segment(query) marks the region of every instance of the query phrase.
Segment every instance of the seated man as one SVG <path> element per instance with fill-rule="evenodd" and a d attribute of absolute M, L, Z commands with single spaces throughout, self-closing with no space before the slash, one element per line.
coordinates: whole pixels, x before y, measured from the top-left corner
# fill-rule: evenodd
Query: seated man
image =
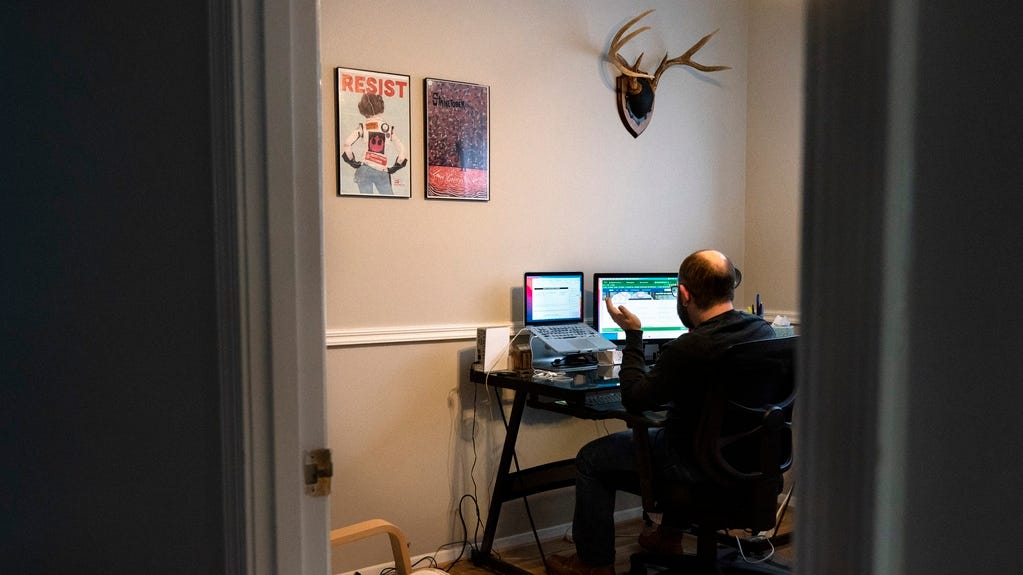
<path fill-rule="evenodd" d="M 772 327 L 760 317 L 735 310 L 733 306 L 734 290 L 741 280 L 741 274 L 724 254 L 709 249 L 690 254 L 682 263 L 679 272 L 677 311 L 688 332 L 662 347 L 656 364 L 648 370 L 645 365 L 641 321 L 624 306 L 614 307 L 609 297 L 605 302 L 613 320 L 627 332 L 620 375 L 623 403 L 631 411 L 643 411 L 671 403 L 665 427 L 650 430 L 653 470 L 656 480 L 693 482 L 700 480 L 700 473 L 692 462 L 691 445 L 705 391 L 702 382 L 708 379 L 705 374 L 714 360 L 731 345 L 740 342 L 775 337 Z M 615 546 L 613 513 L 616 490 L 635 490 L 638 484 L 635 452 L 631 430 L 593 440 L 580 450 L 576 458 L 577 474 L 573 531 L 576 553 L 570 557 L 550 556 L 547 564 L 550 575 L 614 575 Z M 640 542 L 657 545 L 656 535 Z"/>

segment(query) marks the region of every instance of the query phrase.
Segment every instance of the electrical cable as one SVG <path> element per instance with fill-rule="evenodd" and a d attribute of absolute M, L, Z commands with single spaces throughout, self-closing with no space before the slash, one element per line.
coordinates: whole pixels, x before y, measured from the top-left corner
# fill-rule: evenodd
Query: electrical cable
<path fill-rule="evenodd" d="M 780 528 L 794 490 L 795 481 L 793 480 L 790 485 L 788 492 L 785 497 L 776 518 L 776 523 L 774 531 L 771 537 L 776 537 Z"/>
<path fill-rule="evenodd" d="M 527 496 L 523 495 L 522 499 L 528 520 L 542 561 L 546 571 L 547 567 L 546 557 L 538 533 L 528 500 Z M 507 417 L 501 404 L 498 390 L 495 388 L 495 394 L 498 398 L 498 401 L 503 424 L 507 434 L 508 426 L 508 422 Z M 513 449 L 512 458 L 516 472 L 520 472 L 521 470 L 517 457 L 517 453 Z"/>
<path fill-rule="evenodd" d="M 468 528 L 462 510 L 462 505 L 467 498 L 473 503 L 477 518 L 477 523 L 479 523 L 479 509 L 478 502 L 472 494 L 464 494 L 459 501 L 459 517 L 462 527 L 463 535 L 461 540 L 442 545 L 437 549 L 437 553 L 444 548 L 456 544 L 461 546 L 458 556 L 447 566 L 442 570 L 448 571 L 461 560 L 465 553 L 466 546 L 474 550 L 478 547 L 468 541 Z"/>
<path fill-rule="evenodd" d="M 428 563 L 430 568 L 438 568 L 438 564 L 434 556 L 425 556 L 410 565 L 413 570 L 424 561 Z M 382 569 L 379 573 L 379 575 L 389 575 L 392 573 L 396 573 L 397 569 L 394 567 L 389 567 Z"/>
<path fill-rule="evenodd" d="M 478 458 L 476 439 L 477 417 L 477 386 L 473 386 L 473 413 L 471 433 L 473 456 L 473 461 L 470 470 L 470 479 L 473 487 L 472 500 L 474 501 L 477 519 L 474 529 L 473 548 L 478 548 L 479 527 L 482 522 L 480 515 L 478 504 L 478 485 L 476 482 L 474 474 Z M 461 515 L 461 499 L 459 510 Z"/>
<path fill-rule="evenodd" d="M 773 542 L 768 538 L 764 538 L 770 547 L 770 551 L 763 557 L 756 559 L 748 558 L 742 549 L 741 540 L 738 536 L 734 536 L 739 554 L 746 563 L 755 564 L 763 563 L 769 560 L 775 554 L 775 548 Z"/>
<path fill-rule="evenodd" d="M 475 471 L 478 460 L 478 453 L 476 441 L 477 431 L 478 387 L 473 385 L 473 405 L 472 426 L 470 432 L 473 455 L 469 476 L 472 486 L 472 493 L 465 494 L 460 498 L 458 506 L 458 515 L 462 526 L 463 536 L 461 541 L 457 541 L 439 546 L 438 551 L 450 545 L 460 544 L 461 546 L 458 556 L 443 570 L 448 571 L 463 558 L 467 547 L 475 551 L 479 546 L 479 532 L 483 524 L 478 502 L 478 485 L 475 478 Z M 476 519 L 473 540 L 469 542 L 467 523 L 463 511 L 463 506 L 466 499 L 472 501 Z"/>
<path fill-rule="evenodd" d="M 470 546 L 476 551 L 479 547 L 479 529 L 483 525 L 476 496 L 478 489 L 474 474 L 478 458 L 476 439 L 477 419 L 477 389 L 474 385 L 473 402 L 473 416 L 471 434 L 473 453 L 473 462 L 470 469 L 470 477 L 473 487 L 473 494 L 470 498 L 474 501 L 477 519 L 473 542 Z M 523 496 L 522 498 L 531 529 L 545 568 L 547 567 L 546 560 L 527 496 Z M 492 370 L 486 370 L 484 365 L 484 387 L 488 391 L 493 388 L 504 428 L 507 434 L 509 424 L 504 410 L 499 388 L 489 386 L 489 377 Z M 524 327 L 516 332 L 498 354 L 506 350 L 516 338 L 525 332 L 529 332 L 529 327 Z M 512 451 L 512 457 L 516 472 L 521 471 L 516 452 Z M 463 527 L 467 539 L 467 530 L 465 526 L 464 518 L 462 517 Z M 464 548 L 452 565 L 460 559 L 464 552 Z M 459 513 L 461 518 L 461 500 L 459 506 Z M 529 341 L 532 342 L 532 334 Z M 496 551 L 490 550 L 496 555 Z"/>
<path fill-rule="evenodd" d="M 461 560 L 467 546 L 474 550 L 478 550 L 480 529 L 484 527 L 478 502 L 478 484 L 475 478 L 475 472 L 478 461 L 477 431 L 478 425 L 477 417 L 478 413 L 478 386 L 473 385 L 473 394 L 472 426 L 470 432 L 473 456 L 469 476 L 472 486 L 472 493 L 463 495 L 459 502 L 459 517 L 463 527 L 463 533 L 462 548 L 451 566 Z M 462 510 L 462 505 L 467 497 L 473 502 L 476 519 L 472 542 L 468 538 L 468 528 Z M 512 341 L 528 330 L 528 328 L 521 328 L 500 351 L 506 350 L 510 346 Z M 489 381 L 490 371 L 484 370 L 484 385 L 486 389 L 490 389 Z M 501 408 L 502 419 L 504 419 L 504 412 Z M 497 394 L 498 403 L 500 407 L 500 398 Z M 504 426 L 507 430 L 507 421 Z"/>

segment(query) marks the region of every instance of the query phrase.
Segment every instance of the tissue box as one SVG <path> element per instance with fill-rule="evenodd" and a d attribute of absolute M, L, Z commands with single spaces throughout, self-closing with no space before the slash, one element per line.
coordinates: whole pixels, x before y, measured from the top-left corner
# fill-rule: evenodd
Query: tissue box
<path fill-rule="evenodd" d="M 795 335 L 794 327 L 787 317 L 779 315 L 775 317 L 775 318 L 771 325 L 774 330 L 777 337 L 789 337 Z"/>
<path fill-rule="evenodd" d="M 777 337 L 785 337 L 794 336 L 795 334 L 794 326 L 790 325 L 786 326 L 776 326 L 772 325 L 773 328 Z"/>

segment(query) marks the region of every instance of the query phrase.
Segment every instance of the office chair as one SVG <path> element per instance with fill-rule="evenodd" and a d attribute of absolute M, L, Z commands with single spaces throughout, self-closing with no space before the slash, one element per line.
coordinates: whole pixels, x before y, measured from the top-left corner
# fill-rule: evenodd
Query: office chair
<path fill-rule="evenodd" d="M 792 413 L 795 396 L 794 360 L 797 336 L 738 343 L 727 349 L 714 368 L 718 376 L 711 384 L 694 438 L 694 448 L 698 465 L 708 479 L 694 484 L 661 483 L 651 478 L 648 430 L 642 424 L 633 426 L 641 474 L 641 492 L 645 512 L 661 512 L 664 523 L 693 532 L 697 538 L 696 555 L 683 555 L 646 551 L 632 555 L 630 575 L 646 575 L 647 565 L 690 573 L 788 573 L 785 569 L 768 561 L 753 563 L 737 558 L 725 565 L 718 559 L 719 530 L 743 529 L 756 534 L 774 529 L 780 520 L 778 499 L 783 487 L 783 475 L 792 465 Z"/>
<path fill-rule="evenodd" d="M 407 539 L 402 531 L 395 525 L 383 519 L 371 519 L 330 531 L 330 543 L 332 547 L 341 545 L 382 533 L 386 533 L 389 537 L 397 575 L 410 575 L 413 571 L 410 558 Z M 433 568 L 415 569 L 416 574 L 425 575 L 449 575 L 444 570 Z"/>

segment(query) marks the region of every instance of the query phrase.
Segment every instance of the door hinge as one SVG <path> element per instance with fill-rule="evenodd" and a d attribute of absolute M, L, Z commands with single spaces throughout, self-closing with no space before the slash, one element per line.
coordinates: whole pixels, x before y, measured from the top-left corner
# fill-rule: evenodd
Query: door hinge
<path fill-rule="evenodd" d="M 325 496 L 330 494 L 331 486 L 331 478 L 333 474 L 333 468 L 330 450 L 325 448 L 311 451 L 307 453 L 306 460 L 304 467 L 304 479 L 306 494 L 313 496 Z"/>

